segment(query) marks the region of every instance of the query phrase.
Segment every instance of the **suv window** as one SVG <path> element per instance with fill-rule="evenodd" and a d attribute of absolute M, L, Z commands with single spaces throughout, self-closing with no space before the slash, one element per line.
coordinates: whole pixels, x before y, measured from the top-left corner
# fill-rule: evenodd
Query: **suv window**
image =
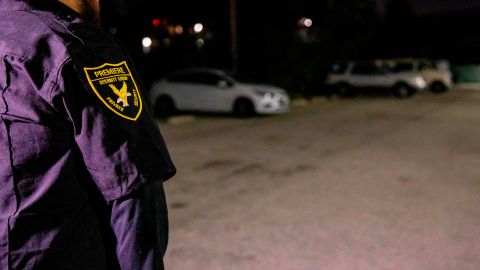
<path fill-rule="evenodd" d="M 426 61 L 422 61 L 421 63 L 420 61 L 419 68 L 420 70 L 424 70 L 433 69 L 435 68 L 432 63 Z"/>
<path fill-rule="evenodd" d="M 403 72 L 410 71 L 414 70 L 414 66 L 413 63 L 401 62 L 395 65 L 393 69 L 394 72 Z"/>
<path fill-rule="evenodd" d="M 375 74 L 380 74 L 384 73 L 384 70 L 380 67 L 374 64 L 368 63 L 358 63 L 360 64 L 355 64 L 352 70 L 352 74 L 366 75 Z"/>
<path fill-rule="evenodd" d="M 218 84 L 223 78 L 217 75 L 212 73 L 202 72 L 193 72 L 189 73 L 185 73 L 173 75 L 167 79 L 169 80 L 167 81 L 173 82 L 184 83 L 201 84 L 214 85 L 218 85 Z"/>

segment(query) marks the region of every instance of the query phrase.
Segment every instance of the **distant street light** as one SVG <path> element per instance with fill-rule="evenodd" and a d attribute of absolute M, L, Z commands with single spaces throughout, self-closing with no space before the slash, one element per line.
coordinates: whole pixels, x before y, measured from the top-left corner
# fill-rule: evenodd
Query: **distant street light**
<path fill-rule="evenodd" d="M 144 37 L 142 41 L 142 44 L 144 48 L 150 48 L 152 46 L 153 42 L 151 38 L 149 37 Z"/>
<path fill-rule="evenodd" d="M 195 23 L 193 30 L 194 28 L 194 32 L 198 34 L 199 33 L 201 33 L 204 29 L 204 28 L 203 24 L 199 23 L 197 23 L 196 25 Z"/>
<path fill-rule="evenodd" d="M 184 31 L 184 29 L 182 25 L 177 25 L 175 28 L 175 33 L 178 35 L 182 35 Z"/>
<path fill-rule="evenodd" d="M 304 20 L 304 25 L 307 27 L 311 27 L 313 25 L 313 21 L 312 20 L 307 18 L 307 19 Z"/>
<path fill-rule="evenodd" d="M 309 18 L 304 18 L 306 17 L 302 18 L 301 18 L 298 23 L 301 26 L 309 28 L 313 26 L 313 20 Z"/>
<path fill-rule="evenodd" d="M 158 18 L 154 18 L 152 21 L 152 25 L 155 27 L 159 27 L 160 26 L 162 22 L 161 19 Z"/>
<path fill-rule="evenodd" d="M 145 37 L 142 39 L 142 43 L 143 49 L 144 54 L 149 54 L 151 50 L 151 46 L 153 45 L 153 40 L 149 37 Z"/>

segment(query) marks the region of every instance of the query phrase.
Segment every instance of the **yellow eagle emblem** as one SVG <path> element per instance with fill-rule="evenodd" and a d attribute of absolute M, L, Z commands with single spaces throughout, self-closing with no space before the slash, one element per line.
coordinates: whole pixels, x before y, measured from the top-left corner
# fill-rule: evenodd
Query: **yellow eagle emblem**
<path fill-rule="evenodd" d="M 126 119 L 135 121 L 140 117 L 142 110 L 142 98 L 134 78 L 128 66 L 126 60 L 117 64 L 106 64 L 96 67 L 85 67 L 84 70 L 89 84 L 96 95 L 102 102 L 105 106 L 116 114 Z"/>
<path fill-rule="evenodd" d="M 123 103 L 122 107 L 127 107 L 129 106 L 128 99 L 129 96 L 133 96 L 128 92 L 128 88 L 126 83 L 124 82 L 122 87 L 119 91 L 114 84 L 110 84 L 108 85 L 118 97 L 117 102 L 118 103 Z"/>

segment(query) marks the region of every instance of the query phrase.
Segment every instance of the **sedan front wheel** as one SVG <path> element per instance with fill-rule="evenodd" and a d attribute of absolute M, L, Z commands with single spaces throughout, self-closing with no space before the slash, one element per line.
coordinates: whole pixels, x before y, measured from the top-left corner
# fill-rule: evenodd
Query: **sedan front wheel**
<path fill-rule="evenodd" d="M 167 117 L 171 116 L 176 112 L 176 108 L 174 102 L 170 97 L 164 96 L 159 98 L 158 98 L 155 104 L 154 108 L 154 112 L 155 116 L 160 117 Z"/>
<path fill-rule="evenodd" d="M 253 104 L 250 100 L 246 99 L 240 99 L 235 102 L 233 112 L 237 117 L 244 118 L 250 117 L 254 115 L 255 113 L 254 105 Z"/>

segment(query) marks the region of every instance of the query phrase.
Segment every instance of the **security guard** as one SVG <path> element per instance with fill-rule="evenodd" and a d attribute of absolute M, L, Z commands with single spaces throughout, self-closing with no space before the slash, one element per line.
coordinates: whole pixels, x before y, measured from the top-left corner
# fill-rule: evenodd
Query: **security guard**
<path fill-rule="evenodd" d="M 97 10 L 99 0 L 62 0 L 67 6 L 55 0 L 0 0 L 0 256 L 0 269 L 95 269 L 163 269 L 162 257 L 165 251 L 167 235 L 166 210 L 162 182 L 175 175 L 175 169 L 145 99 L 145 92 L 129 58 L 115 40 L 83 17 L 78 12 Z"/>

